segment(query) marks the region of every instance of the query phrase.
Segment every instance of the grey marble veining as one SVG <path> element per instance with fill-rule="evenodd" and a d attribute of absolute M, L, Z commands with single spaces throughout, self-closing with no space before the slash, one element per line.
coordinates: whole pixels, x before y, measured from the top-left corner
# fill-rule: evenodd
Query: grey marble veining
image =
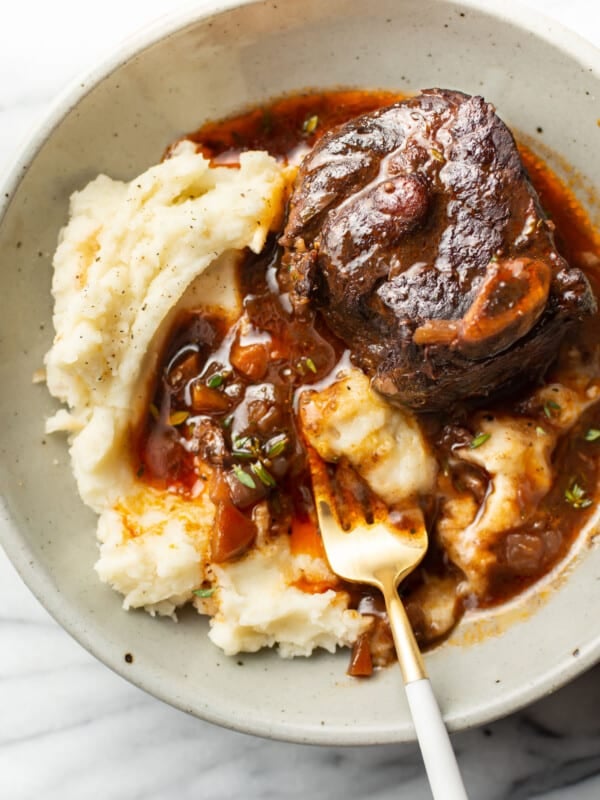
<path fill-rule="evenodd" d="M 247 797 L 257 800 L 296 798 L 360 800 L 425 799 L 430 797 L 418 753 L 414 746 L 383 746 L 372 748 L 309 747 L 262 740 L 211 726 L 188 716 L 147 695 L 101 665 L 59 628 L 25 587 L 4 554 L 0 550 L 0 800 L 82 800 L 100 798 L 108 800 L 187 800 Z M 504 720 L 453 737 L 472 800 L 564 800 L 598 800 L 600 796 L 600 666 L 553 695 Z M 162 0 L 126 4 L 111 0 L 93 6 L 68 0 L 22 0 L 4 11 L 0 34 L 0 168 L 9 164 L 13 152 L 65 82 L 138 25 L 184 3 Z M 529 0 L 527 4 L 554 16 L 600 46 L 600 6 L 593 0 Z"/>

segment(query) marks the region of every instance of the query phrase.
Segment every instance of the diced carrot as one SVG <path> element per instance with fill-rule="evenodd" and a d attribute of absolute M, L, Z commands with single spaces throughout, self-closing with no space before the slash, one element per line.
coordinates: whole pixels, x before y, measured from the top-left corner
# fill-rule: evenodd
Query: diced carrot
<path fill-rule="evenodd" d="M 228 410 L 230 406 L 230 400 L 226 395 L 216 389 L 212 389 L 199 382 L 195 382 L 191 388 L 191 398 L 194 411 L 207 413 L 210 412 L 220 412 Z"/>
<path fill-rule="evenodd" d="M 254 540 L 257 532 L 253 522 L 234 506 L 230 503 L 223 503 L 218 506 L 216 523 L 212 538 L 212 558 L 214 562 L 220 563 L 240 556 L 250 547 Z"/>
<path fill-rule="evenodd" d="M 267 347 L 263 344 L 254 344 L 246 346 L 242 346 L 237 342 L 231 347 L 230 358 L 230 363 L 240 372 L 252 381 L 260 381 L 265 376 L 268 365 L 268 352 Z"/>
<path fill-rule="evenodd" d="M 211 476 L 209 484 L 209 494 L 210 498 L 217 506 L 231 501 L 229 486 L 225 477 L 221 472 L 217 470 Z"/>
<path fill-rule="evenodd" d="M 191 380 L 194 376 L 198 374 L 200 361 L 198 352 L 192 352 L 185 358 L 174 366 L 171 370 L 168 376 L 169 383 L 173 386 L 179 386 Z"/>
<path fill-rule="evenodd" d="M 368 677 L 372 675 L 373 670 L 373 666 L 370 648 L 368 633 L 363 633 L 356 641 L 353 646 L 350 664 L 347 671 L 347 674 L 354 677 Z"/>

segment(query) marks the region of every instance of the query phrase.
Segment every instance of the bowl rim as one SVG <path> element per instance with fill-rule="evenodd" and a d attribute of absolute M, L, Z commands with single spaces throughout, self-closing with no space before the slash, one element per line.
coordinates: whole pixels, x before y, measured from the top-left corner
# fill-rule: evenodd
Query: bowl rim
<path fill-rule="evenodd" d="M 109 48 L 103 58 L 74 77 L 50 104 L 45 113 L 35 120 L 30 134 L 13 155 L 13 162 L 0 177 L 0 224 L 32 162 L 57 127 L 81 100 L 115 71 L 148 48 L 194 25 L 206 22 L 241 6 L 270 6 L 269 0 L 202 0 L 160 16 Z M 85 625 L 75 612 L 62 601 L 60 591 L 46 572 L 37 568 L 34 555 L 23 538 L 5 497 L 0 493 L 0 543 L 23 581 L 42 605 L 65 631 L 97 659 L 123 678 L 157 698 L 183 711 L 197 716 L 176 693 L 169 691 L 150 671 L 131 673 L 120 658 L 104 651 L 105 641 L 87 630 Z M 311 724 L 234 716 L 207 707 L 202 714 L 203 720 L 237 731 L 283 741 L 329 745 L 367 745 L 415 740 L 413 728 L 406 733 L 397 728 L 386 727 L 353 729 L 344 727 L 315 726 Z M 516 0 L 434 0 L 441 4 L 472 9 L 507 22 L 546 41 L 600 77 L 600 50 L 569 28 Z M 600 660 L 600 635 L 574 659 L 566 657 L 537 679 L 487 705 L 468 712 L 458 713 L 446 720 L 451 731 L 464 730 L 485 724 L 516 711 L 561 687 Z"/>

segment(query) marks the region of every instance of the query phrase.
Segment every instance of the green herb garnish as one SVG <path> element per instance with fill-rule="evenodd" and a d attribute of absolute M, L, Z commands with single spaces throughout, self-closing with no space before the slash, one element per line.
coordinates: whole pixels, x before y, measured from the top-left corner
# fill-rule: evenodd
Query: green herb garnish
<path fill-rule="evenodd" d="M 316 374 L 317 370 L 316 366 L 312 358 L 308 357 L 305 360 L 306 365 L 310 371 Z"/>
<path fill-rule="evenodd" d="M 567 502 L 575 509 L 584 509 L 592 505 L 592 500 L 586 497 L 586 492 L 575 480 L 567 490 L 566 488 L 564 496 Z"/>
<path fill-rule="evenodd" d="M 480 433 L 471 441 L 469 445 L 470 449 L 475 449 L 481 446 L 491 438 L 491 433 Z"/>
<path fill-rule="evenodd" d="M 254 458 L 254 452 L 247 450 L 242 450 L 234 448 L 232 451 L 232 455 L 237 458 L 242 459 L 250 459 Z"/>
<path fill-rule="evenodd" d="M 309 135 L 313 134 L 316 130 L 319 124 L 319 120 L 317 115 L 312 115 L 305 120 L 302 127 L 304 133 Z"/>
<path fill-rule="evenodd" d="M 171 426 L 175 427 L 181 424 L 186 421 L 189 416 L 189 411 L 176 411 L 170 415 L 168 421 Z"/>
<path fill-rule="evenodd" d="M 546 435 L 546 432 L 541 426 L 537 426 L 535 429 L 536 433 L 538 436 L 542 436 Z"/>
<path fill-rule="evenodd" d="M 592 428 L 589 428 L 585 435 L 585 440 L 589 442 L 593 442 L 600 438 L 600 430 Z"/>
<path fill-rule="evenodd" d="M 208 388 L 215 389 L 219 387 L 223 384 L 224 378 L 221 373 L 215 373 L 207 380 L 206 384 Z"/>
<path fill-rule="evenodd" d="M 234 439 L 232 443 L 233 444 L 232 455 L 233 455 L 239 458 L 254 458 L 254 446 L 253 439 L 247 435 L 238 439 Z"/>
<path fill-rule="evenodd" d="M 250 436 L 243 436 L 233 440 L 233 454 L 243 457 L 253 456 L 258 458 L 260 455 L 260 446 L 256 437 Z"/>
<path fill-rule="evenodd" d="M 274 478 L 267 470 L 261 462 L 257 461 L 258 462 L 253 463 L 250 468 L 252 471 L 260 480 L 266 487 L 273 488 L 277 486 L 276 482 Z"/>
<path fill-rule="evenodd" d="M 270 439 L 265 446 L 267 457 L 271 459 L 280 455 L 285 449 L 288 443 L 288 438 L 286 434 L 281 434 Z"/>
<path fill-rule="evenodd" d="M 209 598 L 215 593 L 215 587 L 210 587 L 212 588 L 194 590 L 192 593 L 198 597 L 203 598 Z"/>
<path fill-rule="evenodd" d="M 256 484 L 252 477 L 246 472 L 238 465 L 233 465 L 233 471 L 235 476 L 239 481 L 241 483 L 248 488 L 252 489 L 256 489 Z"/>
<path fill-rule="evenodd" d="M 445 163 L 445 158 L 443 154 L 438 150 L 434 148 L 432 148 L 430 152 L 432 157 L 436 160 L 442 163 Z"/>
<path fill-rule="evenodd" d="M 549 418 L 553 417 L 552 416 L 552 411 L 560 411 L 561 409 L 560 405 L 554 401 L 550 400 L 545 403 L 543 407 L 544 414 Z"/>

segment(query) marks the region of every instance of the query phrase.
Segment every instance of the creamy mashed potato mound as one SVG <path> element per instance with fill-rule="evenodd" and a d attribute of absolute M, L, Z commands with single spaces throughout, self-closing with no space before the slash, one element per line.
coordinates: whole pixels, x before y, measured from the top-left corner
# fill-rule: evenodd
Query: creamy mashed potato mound
<path fill-rule="evenodd" d="M 304 555 L 292 555 L 287 538 L 280 537 L 262 547 L 252 550 L 243 560 L 213 567 L 218 582 L 219 610 L 213 620 L 209 635 L 212 641 L 230 655 L 242 651 L 251 652 L 278 644 L 282 657 L 308 656 L 316 646 L 334 652 L 337 646 L 350 645 L 370 624 L 369 619 L 348 608 L 348 594 L 331 589 L 317 593 L 307 593 L 294 585 L 303 578 L 315 582 L 332 580 L 333 576 L 324 561 Z"/>
<path fill-rule="evenodd" d="M 264 152 L 242 153 L 239 169 L 214 167 L 188 143 L 179 147 L 176 155 L 127 183 L 101 175 L 71 197 L 69 222 L 61 233 L 55 257 L 53 286 L 55 341 L 45 360 L 49 391 L 69 406 L 68 414 L 63 410 L 48 422 L 48 430 L 64 429 L 74 435 L 71 452 L 74 472 L 82 499 L 98 512 L 128 484 L 126 449 L 128 432 L 146 397 L 148 369 L 144 370 L 171 311 L 194 280 L 227 251 L 248 248 L 260 253 L 269 230 L 276 228 L 281 218 L 284 194 L 291 175 Z"/>
<path fill-rule="evenodd" d="M 62 231 L 55 256 L 53 285 L 55 340 L 45 362 L 49 392 L 68 405 L 46 421 L 48 432 L 68 432 L 73 469 L 82 499 L 99 513 L 98 533 L 100 556 L 95 568 L 100 578 L 124 596 L 124 608 L 144 607 L 149 613 L 174 616 L 176 608 L 192 600 L 199 612 L 211 615 L 211 639 L 229 654 L 278 644 L 281 656 L 309 655 L 316 646 L 331 650 L 352 643 L 369 622 L 349 607 L 345 592 L 305 593 L 293 585 L 302 575 L 332 576 L 322 560 L 291 555 L 287 542 L 264 542 L 235 564 L 210 564 L 210 539 L 216 509 L 204 491 L 189 498 L 151 488 L 134 475 L 129 449 L 130 434 L 147 399 L 148 378 L 174 312 L 187 291 L 197 304 L 216 293 L 226 303 L 225 312 L 236 313 L 234 297 L 221 290 L 229 255 L 247 248 L 260 253 L 268 233 L 280 224 L 286 190 L 295 173 L 261 151 L 241 154 L 239 169 L 213 166 L 188 143 L 181 144 L 172 157 L 127 183 L 101 175 L 71 197 L 69 222 Z M 216 586 L 213 596 L 202 598 L 193 594 L 204 582 Z"/>

